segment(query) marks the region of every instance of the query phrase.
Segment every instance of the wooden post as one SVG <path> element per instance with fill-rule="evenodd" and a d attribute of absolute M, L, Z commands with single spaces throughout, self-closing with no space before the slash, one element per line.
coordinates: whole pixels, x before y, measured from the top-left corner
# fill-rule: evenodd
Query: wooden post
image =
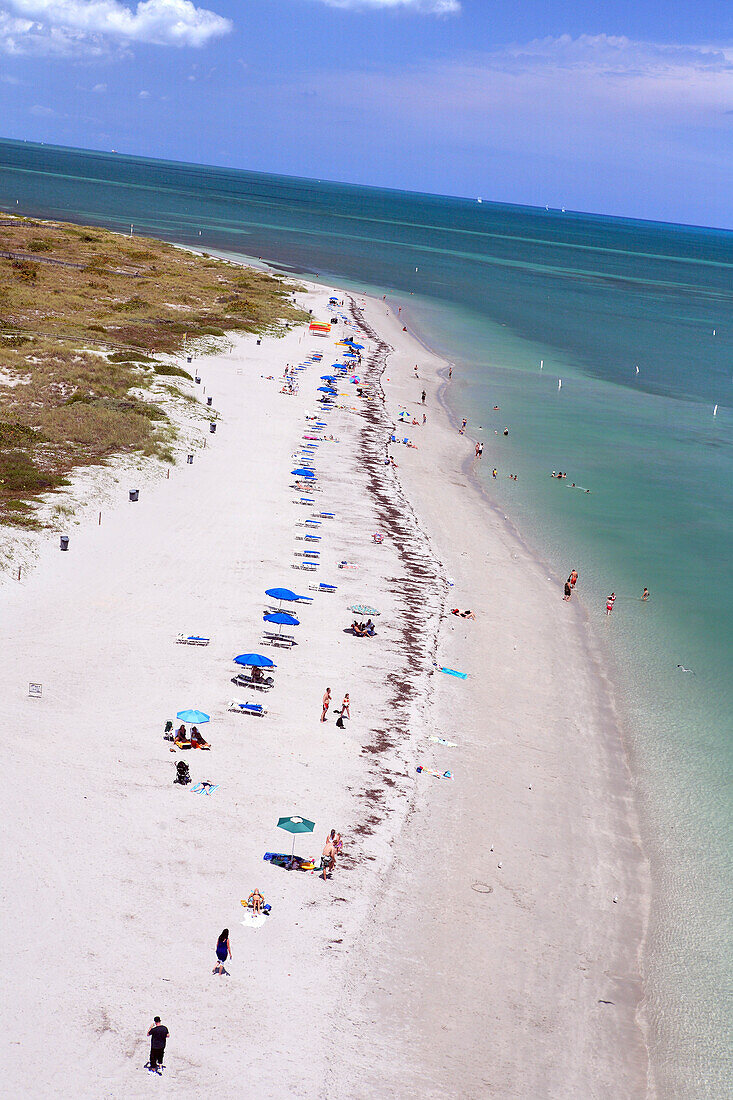
<path fill-rule="evenodd" d="M 18 581 L 22 580 L 21 579 L 21 568 L 19 565 L 18 572 Z"/>
<path fill-rule="evenodd" d="M 98 518 L 98 525 L 100 525 L 101 527 L 102 514 L 100 510 Z"/>

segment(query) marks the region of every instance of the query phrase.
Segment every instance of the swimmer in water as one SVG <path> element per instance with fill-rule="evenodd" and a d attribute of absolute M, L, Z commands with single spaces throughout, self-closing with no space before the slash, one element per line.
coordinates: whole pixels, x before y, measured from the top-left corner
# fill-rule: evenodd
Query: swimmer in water
<path fill-rule="evenodd" d="M 647 588 L 645 586 L 640 600 L 644 601 L 648 600 L 649 596 L 649 592 Z"/>

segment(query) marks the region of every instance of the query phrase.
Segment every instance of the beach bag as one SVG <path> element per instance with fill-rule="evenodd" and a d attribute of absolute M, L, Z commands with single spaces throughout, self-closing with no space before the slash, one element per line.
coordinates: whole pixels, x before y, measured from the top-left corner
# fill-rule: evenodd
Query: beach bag
<path fill-rule="evenodd" d="M 344 729 L 344 725 L 343 716 L 341 715 L 340 714 L 336 721 L 337 728 Z"/>
<path fill-rule="evenodd" d="M 187 785 L 192 781 L 189 772 L 189 764 L 185 761 L 181 760 L 176 763 L 176 776 L 173 782 L 182 785 Z"/>

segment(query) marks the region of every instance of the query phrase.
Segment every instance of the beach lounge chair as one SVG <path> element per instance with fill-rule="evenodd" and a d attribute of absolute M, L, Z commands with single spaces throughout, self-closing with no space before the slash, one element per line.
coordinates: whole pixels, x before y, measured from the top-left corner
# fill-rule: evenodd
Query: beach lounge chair
<path fill-rule="evenodd" d="M 336 518 L 335 513 L 331 512 L 320 512 L 319 515 L 322 519 L 329 519 Z"/>
<path fill-rule="evenodd" d="M 347 561 L 343 561 L 338 563 L 338 568 L 343 570 L 350 571 L 355 571 L 359 568 L 355 563 L 351 563 Z"/>
<path fill-rule="evenodd" d="M 184 634 L 179 634 L 177 637 L 177 644 L 207 646 L 210 642 L 210 638 L 201 636 L 187 636 Z"/>
<path fill-rule="evenodd" d="M 337 591 L 337 586 L 321 582 L 318 584 L 309 585 L 309 590 L 311 590 L 323 593 L 333 593 Z"/>
<path fill-rule="evenodd" d="M 307 560 L 301 563 L 292 563 L 292 568 L 295 569 L 305 571 L 311 571 L 309 572 L 317 571 L 319 565 L 315 562 Z"/>
<path fill-rule="evenodd" d="M 246 702 L 231 701 L 228 705 L 227 710 L 234 713 L 245 714 L 258 717 L 266 716 L 268 713 L 267 709 L 261 704 Z"/>
<path fill-rule="evenodd" d="M 314 501 L 308 498 L 302 497 L 293 500 L 293 503 L 296 504 L 306 506 L 313 506 Z"/>
<path fill-rule="evenodd" d="M 255 690 L 266 691 L 270 690 L 274 685 L 274 678 L 271 676 L 266 677 L 261 681 L 256 681 L 251 677 L 241 673 L 232 678 L 231 681 L 235 686 L 242 687 L 251 688 Z"/>
<path fill-rule="evenodd" d="M 291 648 L 295 643 L 295 639 L 293 635 L 280 634 L 276 632 L 263 631 L 262 644 L 276 646 Z"/>

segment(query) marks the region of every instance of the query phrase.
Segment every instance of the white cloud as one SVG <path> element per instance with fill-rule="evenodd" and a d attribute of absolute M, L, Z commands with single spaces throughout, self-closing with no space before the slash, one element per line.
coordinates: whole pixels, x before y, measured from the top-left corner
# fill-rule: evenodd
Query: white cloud
<path fill-rule="evenodd" d="M 163 46 L 200 47 L 232 30 L 232 21 L 207 9 L 197 7 L 189 0 L 141 0 L 133 10 L 116 0 L 5 0 L 16 14 L 0 9 L 0 52 L 18 55 L 68 56 L 79 53 L 97 55 L 109 52 L 112 44 L 136 42 Z"/>
<path fill-rule="evenodd" d="M 29 110 L 32 115 L 40 117 L 48 117 L 53 116 L 57 113 L 52 109 L 43 105 L 32 105 Z"/>
<path fill-rule="evenodd" d="M 102 94 L 106 93 L 107 89 L 107 84 L 103 83 L 98 83 L 92 87 L 92 93 Z"/>
<path fill-rule="evenodd" d="M 432 14 L 439 15 L 456 14 L 461 11 L 461 0 L 319 0 L 334 9 L 351 10 L 402 10 L 419 14 Z"/>
<path fill-rule="evenodd" d="M 150 92 L 146 90 L 141 90 L 139 93 L 139 98 L 141 99 L 145 99 L 150 98 Z"/>

